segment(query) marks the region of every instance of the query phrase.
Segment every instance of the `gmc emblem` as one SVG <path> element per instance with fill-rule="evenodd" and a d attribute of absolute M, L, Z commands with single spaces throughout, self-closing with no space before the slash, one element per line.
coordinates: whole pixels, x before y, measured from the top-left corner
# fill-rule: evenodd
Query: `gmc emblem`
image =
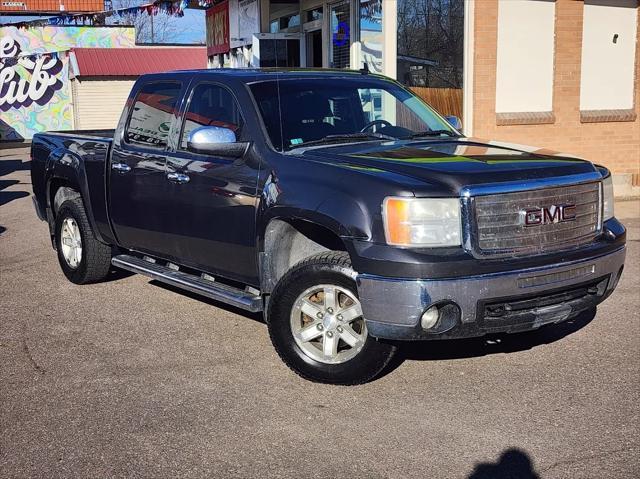
<path fill-rule="evenodd" d="M 529 209 L 520 211 L 520 218 L 521 222 L 525 227 L 538 226 L 546 224 L 558 223 L 575 220 L 576 217 L 574 204 L 568 204 L 564 205 L 553 205 L 546 207 Z"/>

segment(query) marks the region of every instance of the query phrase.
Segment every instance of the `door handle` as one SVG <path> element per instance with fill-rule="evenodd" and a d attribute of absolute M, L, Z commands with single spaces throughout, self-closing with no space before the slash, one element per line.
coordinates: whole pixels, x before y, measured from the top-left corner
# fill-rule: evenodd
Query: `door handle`
<path fill-rule="evenodd" d="M 130 171 L 131 167 L 128 165 L 124 163 L 113 163 L 111 166 L 112 169 L 120 173 L 126 173 Z"/>
<path fill-rule="evenodd" d="M 190 181 L 190 177 L 189 176 L 185 174 L 172 172 L 173 173 L 168 173 L 166 176 L 169 181 L 180 184 L 184 184 L 189 182 Z"/>

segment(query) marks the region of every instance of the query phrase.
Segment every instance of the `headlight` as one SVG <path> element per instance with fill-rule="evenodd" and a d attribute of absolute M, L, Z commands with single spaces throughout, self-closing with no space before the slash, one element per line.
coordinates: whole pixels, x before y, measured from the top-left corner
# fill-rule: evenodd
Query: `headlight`
<path fill-rule="evenodd" d="M 610 175 L 602 181 L 603 193 L 603 222 L 614 217 L 614 193 L 613 189 L 612 176 Z"/>
<path fill-rule="evenodd" d="M 387 243 L 391 245 L 419 247 L 434 247 L 457 246 L 461 245 L 460 199 L 456 198 L 420 198 L 386 197 L 383 203 L 383 218 Z"/>

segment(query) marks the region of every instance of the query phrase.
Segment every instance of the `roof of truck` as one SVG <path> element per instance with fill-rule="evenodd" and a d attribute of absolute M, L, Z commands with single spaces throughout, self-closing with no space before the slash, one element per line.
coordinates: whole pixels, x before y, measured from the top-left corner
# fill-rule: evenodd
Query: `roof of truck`
<path fill-rule="evenodd" d="M 186 74 L 203 73 L 215 75 L 224 75 L 244 80 L 249 78 L 254 80 L 258 77 L 263 77 L 267 78 L 274 77 L 303 78 L 323 76 L 346 76 L 351 77 L 363 75 L 367 75 L 372 77 L 385 78 L 383 76 L 359 70 L 318 68 L 214 68 L 208 69 L 184 70 L 166 73 Z"/>

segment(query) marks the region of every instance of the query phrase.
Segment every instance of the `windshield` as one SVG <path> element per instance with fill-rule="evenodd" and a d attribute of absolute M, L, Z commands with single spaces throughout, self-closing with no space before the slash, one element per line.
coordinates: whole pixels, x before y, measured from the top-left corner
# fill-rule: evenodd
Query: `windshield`
<path fill-rule="evenodd" d="M 273 146 L 280 151 L 284 151 L 311 144 L 382 139 L 410 138 L 417 136 L 459 136 L 451 126 L 417 97 L 393 82 L 359 76 L 355 78 L 323 78 L 271 80 L 249 84 Z"/>

